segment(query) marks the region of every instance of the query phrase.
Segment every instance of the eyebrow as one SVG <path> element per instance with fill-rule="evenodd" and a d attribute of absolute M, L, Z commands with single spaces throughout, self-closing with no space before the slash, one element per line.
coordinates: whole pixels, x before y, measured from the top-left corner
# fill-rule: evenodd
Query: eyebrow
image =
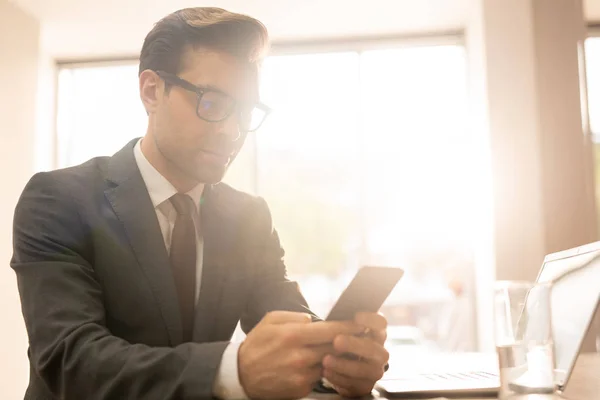
<path fill-rule="evenodd" d="M 244 100 L 243 101 L 232 95 L 226 91 L 219 87 L 212 84 L 200 84 L 193 82 L 186 80 L 188 79 L 183 78 L 176 74 L 169 73 L 161 71 L 157 71 L 166 77 L 170 77 L 181 82 L 181 83 L 186 85 L 190 85 L 196 89 L 196 90 L 217 92 L 229 97 L 239 104 L 254 104 L 252 105 L 262 104 L 259 98 L 248 101 Z"/>
<path fill-rule="evenodd" d="M 228 96 L 232 98 L 237 101 L 237 99 L 229 93 L 226 91 L 214 85 L 210 84 L 198 84 L 194 83 L 194 87 L 195 86 L 200 89 L 204 89 L 205 90 L 218 92 Z"/>
<path fill-rule="evenodd" d="M 206 84 L 202 85 L 194 83 L 197 88 L 221 93 L 231 98 L 239 104 L 244 104 L 255 105 L 262 104 L 260 98 L 254 98 L 248 101 L 246 100 L 241 100 L 222 89 L 214 85 L 210 84 Z"/>

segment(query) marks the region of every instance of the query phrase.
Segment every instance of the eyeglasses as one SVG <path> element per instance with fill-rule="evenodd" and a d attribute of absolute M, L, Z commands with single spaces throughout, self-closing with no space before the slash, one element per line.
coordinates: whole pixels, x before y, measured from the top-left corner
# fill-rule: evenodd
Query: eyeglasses
<path fill-rule="evenodd" d="M 155 71 L 165 82 L 195 93 L 197 98 L 197 102 L 196 113 L 199 118 L 208 122 L 219 122 L 225 120 L 235 112 L 237 112 L 239 117 L 239 130 L 243 132 L 253 132 L 259 129 L 262 124 L 271 111 L 269 107 L 262 103 L 252 104 L 243 104 L 239 103 L 233 98 L 224 92 L 211 88 L 197 86 L 186 80 L 181 78 L 174 74 L 162 71 Z"/>

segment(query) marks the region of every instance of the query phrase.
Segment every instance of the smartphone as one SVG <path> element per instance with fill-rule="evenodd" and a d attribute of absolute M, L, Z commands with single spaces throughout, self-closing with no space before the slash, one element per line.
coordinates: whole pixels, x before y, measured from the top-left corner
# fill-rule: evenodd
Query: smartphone
<path fill-rule="evenodd" d="M 356 312 L 378 312 L 381 307 L 404 273 L 402 269 L 394 267 L 365 266 L 360 268 L 352 280 L 340 296 L 331 310 L 326 320 L 329 321 L 345 321 L 354 320 Z"/>

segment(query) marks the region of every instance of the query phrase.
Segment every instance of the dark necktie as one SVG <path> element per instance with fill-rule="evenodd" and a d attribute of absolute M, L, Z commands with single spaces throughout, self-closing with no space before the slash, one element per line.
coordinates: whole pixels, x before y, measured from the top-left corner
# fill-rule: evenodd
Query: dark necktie
<path fill-rule="evenodd" d="M 170 200 L 176 210 L 177 214 L 171 238 L 170 257 L 174 279 L 177 291 L 181 315 L 183 332 L 183 338 L 184 342 L 188 342 L 192 340 L 192 336 L 195 305 L 196 267 L 196 233 L 193 220 L 193 214 L 195 206 L 190 196 L 179 193 L 172 196 Z"/>

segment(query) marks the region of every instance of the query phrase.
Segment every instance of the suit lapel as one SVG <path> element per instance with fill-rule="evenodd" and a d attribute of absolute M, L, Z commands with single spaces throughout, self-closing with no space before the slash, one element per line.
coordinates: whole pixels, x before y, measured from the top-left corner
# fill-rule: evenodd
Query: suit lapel
<path fill-rule="evenodd" d="M 234 214 L 235 210 L 229 210 L 228 202 L 219 195 L 219 187 L 215 186 L 206 186 L 203 204 L 201 208 L 201 223 L 204 243 L 201 288 L 197 305 L 195 319 L 194 341 L 201 342 L 210 341 L 217 324 L 223 299 L 223 290 L 235 264 L 235 258 L 238 248 L 235 243 L 237 239 L 237 234 L 234 223 L 235 219 Z"/>
<path fill-rule="evenodd" d="M 176 289 L 171 271 L 169 259 L 153 205 L 134 158 L 133 149 L 137 140 L 136 138 L 110 159 L 108 169 L 109 188 L 105 190 L 105 195 L 118 218 L 122 223 L 130 244 L 145 277 L 150 285 L 162 314 L 168 333 L 171 345 L 176 346 L 182 342 L 182 331 L 180 311 L 178 306 Z"/>

